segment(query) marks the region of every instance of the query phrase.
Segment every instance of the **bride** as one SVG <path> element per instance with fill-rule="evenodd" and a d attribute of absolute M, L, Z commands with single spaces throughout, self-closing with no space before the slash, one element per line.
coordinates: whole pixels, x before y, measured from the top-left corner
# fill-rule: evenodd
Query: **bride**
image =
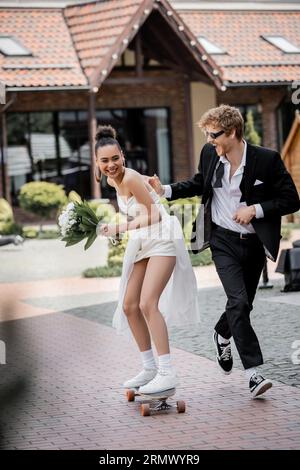
<path fill-rule="evenodd" d="M 96 178 L 99 182 L 102 174 L 106 176 L 108 184 L 115 188 L 120 211 L 127 215 L 127 222 L 119 224 L 100 224 L 99 233 L 109 238 L 128 231 L 129 239 L 124 256 L 122 274 L 120 284 L 118 305 L 113 318 L 113 326 L 120 332 L 130 328 L 140 351 L 143 368 L 139 374 L 123 383 L 125 388 L 138 388 L 141 393 L 155 393 L 175 388 L 178 382 L 175 370 L 171 362 L 167 325 L 185 325 L 199 321 L 199 311 L 197 301 L 197 284 L 185 245 L 181 227 L 177 218 L 169 215 L 161 203 L 158 195 L 147 182 L 147 179 L 134 170 L 125 167 L 125 158 L 114 129 L 110 126 L 100 126 L 97 133 L 95 149 L 97 170 Z M 151 337 L 155 346 L 158 357 L 158 366 L 157 368 L 151 344 Z"/>

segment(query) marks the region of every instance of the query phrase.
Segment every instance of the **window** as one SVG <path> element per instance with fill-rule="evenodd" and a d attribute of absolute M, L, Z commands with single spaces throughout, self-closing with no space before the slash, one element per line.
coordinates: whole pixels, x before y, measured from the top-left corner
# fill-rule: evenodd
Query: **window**
<path fill-rule="evenodd" d="M 105 125 L 110 124 L 116 129 L 119 141 L 121 146 L 124 151 L 126 166 L 144 174 L 152 175 L 158 172 L 161 181 L 165 184 L 172 182 L 171 163 L 171 159 L 169 110 L 165 108 L 130 108 L 128 109 L 98 110 L 96 114 L 98 125 Z M 108 186 L 105 178 L 103 176 L 102 181 L 102 195 L 106 198 L 115 198 L 115 192 Z"/>
<path fill-rule="evenodd" d="M 282 36 L 262 36 L 264 39 L 285 53 L 300 53 L 300 48 L 296 46 Z"/>
<path fill-rule="evenodd" d="M 90 196 L 90 179 L 91 155 L 88 130 L 88 113 L 84 110 L 29 112 L 19 113 L 13 112 L 7 114 L 8 152 L 8 167 L 11 184 L 11 194 L 14 205 L 18 205 L 18 194 L 22 185 L 30 180 L 47 181 L 62 184 L 67 192 L 74 190 L 87 200 Z M 117 130 L 118 138 L 125 155 L 126 166 L 144 174 L 158 173 L 162 182 L 166 184 L 172 181 L 170 129 L 170 113 L 168 108 L 130 108 L 128 109 L 97 109 L 96 114 L 98 124 L 110 124 Z M 115 198 L 115 192 L 107 183 L 103 176 L 101 184 L 104 198 Z"/>
<path fill-rule="evenodd" d="M 209 55 L 210 54 L 224 54 L 227 52 L 223 50 L 218 46 L 212 42 L 207 39 L 207 38 L 199 36 L 198 39 L 199 42 Z"/>
<path fill-rule="evenodd" d="M 19 41 L 12 37 L 8 36 L 1 36 L 0 39 L 0 52 L 7 56 L 25 56 L 32 55 L 30 51 L 23 46 Z"/>
<path fill-rule="evenodd" d="M 87 112 L 83 111 L 8 113 L 7 118 L 8 148 L 8 169 L 11 185 L 11 195 L 14 205 L 18 205 L 18 193 L 22 185 L 31 180 L 46 181 L 63 184 L 67 193 L 73 188 L 84 198 L 90 197 L 90 155 L 88 135 Z"/>
<path fill-rule="evenodd" d="M 30 147 L 28 139 L 29 123 L 29 114 L 25 113 L 8 113 L 7 118 L 7 137 L 8 141 L 7 156 L 7 160 L 8 174 L 10 178 L 10 188 L 13 205 L 18 205 L 17 195 L 21 186 L 32 179 L 33 167 L 30 155 Z"/>
<path fill-rule="evenodd" d="M 60 166 L 63 183 L 67 192 L 74 189 L 84 198 L 90 197 L 90 170 L 91 160 L 88 129 L 88 113 L 85 111 L 63 111 L 58 113 L 59 152 Z"/>

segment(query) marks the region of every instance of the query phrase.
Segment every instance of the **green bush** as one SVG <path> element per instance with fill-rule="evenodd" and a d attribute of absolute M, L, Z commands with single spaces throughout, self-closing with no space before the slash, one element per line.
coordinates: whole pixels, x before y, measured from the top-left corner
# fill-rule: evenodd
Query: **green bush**
<path fill-rule="evenodd" d="M 89 278 L 100 277 L 104 278 L 111 277 L 118 277 L 120 276 L 122 271 L 122 267 L 117 265 L 115 266 L 106 266 L 102 267 L 90 268 L 84 271 L 83 273 L 83 277 Z"/>
<path fill-rule="evenodd" d="M 0 235 L 22 235 L 22 226 L 12 221 L 8 221 L 10 222 L 0 222 Z"/>
<path fill-rule="evenodd" d="M 212 258 L 210 249 L 207 249 L 200 253 L 194 254 L 191 252 L 189 252 L 191 262 L 193 267 L 200 266 L 204 266 L 212 264 Z"/>
<path fill-rule="evenodd" d="M 191 198 L 184 198 L 178 199 L 174 201 L 168 201 L 164 198 L 161 202 L 166 206 L 167 212 L 171 215 L 175 215 L 179 220 L 181 224 L 183 231 L 186 243 L 189 244 L 190 242 L 193 221 L 194 221 L 197 215 L 199 208 L 200 203 L 198 198 L 200 197 L 196 196 Z"/>
<path fill-rule="evenodd" d="M 49 217 L 52 211 L 60 208 L 67 200 L 63 187 L 61 185 L 57 185 L 53 183 L 43 182 L 32 182 L 22 185 L 19 196 L 19 201 L 20 205 L 23 209 L 38 215 L 45 219 Z"/>
<path fill-rule="evenodd" d="M 108 258 L 108 264 L 107 262 L 108 267 L 116 267 L 114 266 L 122 267 L 124 255 L 126 247 L 128 241 L 128 237 L 124 237 L 117 245 L 113 245 L 110 243 Z"/>
<path fill-rule="evenodd" d="M 4 198 L 0 198 L 0 222 L 13 222 L 14 218 L 12 209 L 10 205 Z"/>
<path fill-rule="evenodd" d="M 124 254 L 128 240 L 128 236 L 125 236 L 117 245 L 113 245 L 110 241 L 109 244 L 109 249 L 107 265 L 103 267 L 90 268 L 84 271 L 83 274 L 84 277 L 116 277 L 121 275 L 123 262 Z"/>
<path fill-rule="evenodd" d="M 246 141 L 254 145 L 260 145 L 261 141 L 261 138 L 257 131 L 256 132 L 255 126 L 254 119 L 252 111 L 248 111 L 247 113 L 245 125 L 245 137 Z"/>
<path fill-rule="evenodd" d="M 23 227 L 23 231 L 22 235 L 26 238 L 33 239 L 38 237 L 38 230 L 33 227 Z"/>
<path fill-rule="evenodd" d="M 42 230 L 38 235 L 38 239 L 56 239 L 60 238 L 60 232 L 57 230 Z"/>
<path fill-rule="evenodd" d="M 14 218 L 13 211 L 10 205 L 4 198 L 0 198 L 0 234 L 3 235 L 12 235 L 16 234 L 21 235 L 22 233 L 22 226 L 14 222 Z"/>
<path fill-rule="evenodd" d="M 99 204 L 95 211 L 97 216 L 102 218 L 103 223 L 109 223 L 113 221 L 115 217 L 116 212 L 114 206 L 110 204 L 100 203 L 102 204 Z"/>
<path fill-rule="evenodd" d="M 283 225 L 281 228 L 281 232 L 282 240 L 289 240 L 291 236 L 292 228 L 286 225 Z"/>
<path fill-rule="evenodd" d="M 61 236 L 58 230 L 44 230 L 40 231 L 38 230 L 34 227 L 28 226 L 24 226 L 21 234 L 26 238 L 33 239 L 37 238 L 38 239 L 57 239 Z"/>

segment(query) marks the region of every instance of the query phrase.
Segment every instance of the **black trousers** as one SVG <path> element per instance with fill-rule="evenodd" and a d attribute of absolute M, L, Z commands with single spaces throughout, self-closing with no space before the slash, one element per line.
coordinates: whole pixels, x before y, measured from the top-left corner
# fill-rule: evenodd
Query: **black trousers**
<path fill-rule="evenodd" d="M 228 340 L 232 335 L 243 365 L 245 369 L 263 364 L 263 358 L 259 343 L 250 321 L 250 313 L 253 307 L 253 302 L 262 270 L 265 262 L 265 252 L 262 244 L 256 235 L 252 235 L 245 239 L 241 239 L 239 235 L 221 228 L 214 226 L 212 232 L 210 243 L 212 253 L 212 257 L 218 274 L 224 288 L 227 298 L 226 310 L 221 316 L 214 329 L 222 336 Z"/>

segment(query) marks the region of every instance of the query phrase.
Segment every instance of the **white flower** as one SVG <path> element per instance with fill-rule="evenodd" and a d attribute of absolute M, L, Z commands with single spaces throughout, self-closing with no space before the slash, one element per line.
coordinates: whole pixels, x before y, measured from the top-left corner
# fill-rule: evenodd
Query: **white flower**
<path fill-rule="evenodd" d="M 67 205 L 66 210 L 67 212 L 72 211 L 73 211 L 74 207 L 75 209 L 75 204 L 72 202 L 71 202 Z"/>

